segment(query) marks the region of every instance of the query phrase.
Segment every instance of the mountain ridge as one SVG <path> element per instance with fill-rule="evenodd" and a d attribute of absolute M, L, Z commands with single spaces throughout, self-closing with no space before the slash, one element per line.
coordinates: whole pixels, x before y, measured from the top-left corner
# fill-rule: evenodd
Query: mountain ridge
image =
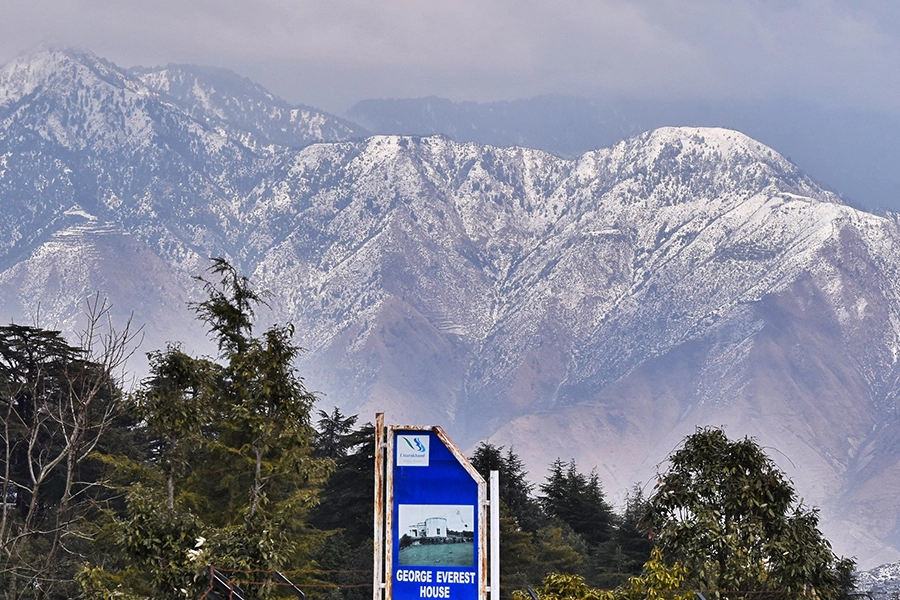
<path fill-rule="evenodd" d="M 519 145 L 542 149 L 562 157 L 573 158 L 598 147 L 606 147 L 649 130 L 670 125 L 721 127 L 739 130 L 790 157 L 821 184 L 839 193 L 855 206 L 897 211 L 897 193 L 900 177 L 893 168 L 900 154 L 900 121 L 895 114 L 874 110 L 862 111 L 832 106 L 826 101 L 797 102 L 786 99 L 762 100 L 683 101 L 667 102 L 633 98 L 587 98 L 547 95 L 523 99 L 483 103 L 467 101 L 456 102 L 436 97 L 362 100 L 348 110 L 347 115 L 375 133 L 413 135 L 445 134 L 457 141 L 502 146 Z"/>
<path fill-rule="evenodd" d="M 900 456 L 893 448 L 900 379 L 900 226 L 895 216 L 875 216 L 845 205 L 777 152 L 738 132 L 719 128 L 666 127 L 567 160 L 535 149 L 455 142 L 443 136 L 373 136 L 361 138 L 337 120 L 323 130 L 324 113 L 294 113 L 250 81 L 228 79 L 243 91 L 216 96 L 224 88 L 189 67 L 119 70 L 95 77 L 92 56 L 51 50 L 29 71 L 25 62 L 0 69 L 0 143 L 0 197 L 9 208 L 0 221 L 0 318 L 23 321 L 37 304 L 48 322 L 75 328 L 84 302 L 98 292 L 112 299 L 121 320 L 133 309 L 145 328 L 149 351 L 176 339 L 204 353 L 203 333 L 184 304 L 200 294 L 194 279 L 215 255 L 227 258 L 276 299 L 266 319 L 293 322 L 306 352 L 298 365 L 310 387 L 347 414 L 386 411 L 393 422 L 440 423 L 464 446 L 484 438 L 516 449 L 533 471 L 560 456 L 597 469 L 613 495 L 648 477 L 677 441 L 696 426 L 729 424 L 729 435 L 753 435 L 792 458 L 785 468 L 821 510 L 835 545 L 869 564 L 900 558 L 900 515 L 890 496 L 900 489 Z M 44 72 L 42 85 L 13 73 Z M 309 142 L 309 132 L 346 138 Z M 58 72 L 37 69 L 55 60 L 67 66 Z M 293 137 L 297 144 L 280 144 L 268 133 Z"/>

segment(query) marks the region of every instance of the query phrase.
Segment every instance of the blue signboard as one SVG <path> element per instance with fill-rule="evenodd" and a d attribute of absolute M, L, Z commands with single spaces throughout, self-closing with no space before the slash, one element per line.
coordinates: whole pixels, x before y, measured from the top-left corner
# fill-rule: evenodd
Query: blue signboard
<path fill-rule="evenodd" d="M 479 600 L 483 590 L 479 575 L 483 569 L 482 526 L 485 482 L 439 429 L 412 429 L 392 428 L 391 515 L 390 563 L 391 567 L 391 599 L 398 600 L 441 599 L 450 600 Z"/>

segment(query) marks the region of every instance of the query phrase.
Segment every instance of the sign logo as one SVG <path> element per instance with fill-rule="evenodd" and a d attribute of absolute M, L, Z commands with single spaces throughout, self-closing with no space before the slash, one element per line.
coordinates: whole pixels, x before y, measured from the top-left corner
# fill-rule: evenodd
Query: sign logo
<path fill-rule="evenodd" d="M 419 435 L 397 435 L 397 455 L 396 462 L 397 466 L 429 466 L 429 435 L 427 433 Z"/>

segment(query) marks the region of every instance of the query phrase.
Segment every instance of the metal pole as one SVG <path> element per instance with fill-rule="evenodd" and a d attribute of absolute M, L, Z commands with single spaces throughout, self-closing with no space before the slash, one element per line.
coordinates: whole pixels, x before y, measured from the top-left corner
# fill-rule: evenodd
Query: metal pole
<path fill-rule="evenodd" d="M 384 448 L 385 444 L 384 435 L 384 413 L 376 413 L 375 426 L 375 450 L 374 454 L 375 460 L 374 491 L 374 539 L 373 600 L 381 600 L 384 583 Z"/>
<path fill-rule="evenodd" d="M 489 473 L 490 497 L 490 594 L 491 600 L 500 600 L 500 526 L 499 471 L 493 470 Z"/>

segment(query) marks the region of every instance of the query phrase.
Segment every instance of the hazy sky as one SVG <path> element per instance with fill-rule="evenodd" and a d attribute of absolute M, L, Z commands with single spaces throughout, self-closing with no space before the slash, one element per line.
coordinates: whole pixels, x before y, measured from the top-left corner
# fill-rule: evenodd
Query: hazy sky
<path fill-rule="evenodd" d="M 163 0 L 0 0 L 0 63 L 43 43 L 81 46 L 124 67 L 182 62 L 227 67 L 255 80 L 287 100 L 341 112 L 361 98 L 437 95 L 459 100 L 512 99 L 542 94 L 680 99 L 786 98 L 839 106 L 900 112 L 900 4 L 894 1 L 838 0 Z"/>

